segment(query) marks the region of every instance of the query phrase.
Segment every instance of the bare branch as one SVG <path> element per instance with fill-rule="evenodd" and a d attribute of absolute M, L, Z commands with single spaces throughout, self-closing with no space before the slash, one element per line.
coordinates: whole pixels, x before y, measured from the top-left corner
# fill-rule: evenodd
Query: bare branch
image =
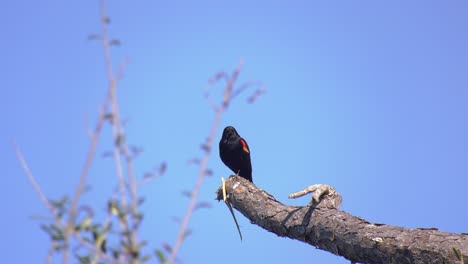
<path fill-rule="evenodd" d="M 223 109 L 227 109 L 232 98 L 231 95 L 233 90 L 234 84 L 235 84 L 244 64 L 243 60 L 241 60 L 237 67 L 233 72 L 230 79 L 227 81 L 222 104 Z"/>
<path fill-rule="evenodd" d="M 212 95 L 208 92 L 205 93 L 205 98 L 206 98 L 208 102 L 215 112 L 219 111 L 219 107 L 215 102 L 211 96 Z"/>
<path fill-rule="evenodd" d="M 114 140 L 114 157 L 119 184 L 120 194 L 120 200 L 122 208 L 127 208 L 126 184 L 121 157 L 124 156 L 127 167 L 127 172 L 130 188 L 130 192 L 131 214 L 136 213 L 138 204 L 137 191 L 137 185 L 136 178 L 134 174 L 133 159 L 127 143 L 125 139 L 125 131 L 120 116 L 120 112 L 117 94 L 118 81 L 123 75 L 124 70 L 129 60 L 125 60 L 121 65 L 117 75 L 115 75 L 113 70 L 110 49 L 113 44 L 109 39 L 107 25 L 108 17 L 106 13 L 106 5 L 105 0 L 101 0 L 100 10 L 101 18 L 101 36 L 105 59 L 109 93 L 112 115 L 113 116 L 112 129 Z M 137 231 L 130 229 L 127 219 L 123 219 L 119 218 L 119 224 L 123 229 L 125 234 L 129 234 L 129 247 L 134 248 L 138 243 Z M 135 217 L 132 218 L 135 228 L 139 220 Z M 132 256 L 131 261 L 135 263 L 138 259 Z"/>
<path fill-rule="evenodd" d="M 199 174 L 192 192 L 191 193 L 191 198 L 183 219 L 180 225 L 176 241 L 172 249 L 167 263 L 172 264 L 175 260 L 181 245 L 186 237 L 189 222 L 196 206 L 200 189 L 204 179 L 207 175 L 207 167 L 213 145 L 221 120 L 223 114 L 226 110 L 231 99 L 232 88 L 235 83 L 243 65 L 243 61 L 241 60 L 230 79 L 227 81 L 224 92 L 221 105 L 220 107 L 215 108 L 215 117 L 209 136 L 204 144 L 205 151 L 202 159 L 199 164 Z M 215 76 L 217 80 L 225 76 L 224 72 Z"/>
<path fill-rule="evenodd" d="M 251 104 L 255 102 L 258 98 L 266 92 L 266 88 L 263 86 L 262 86 L 256 90 L 247 100 L 248 103 Z"/>
<path fill-rule="evenodd" d="M 179 230 L 175 244 L 172 248 L 171 253 L 168 259 L 168 264 L 172 264 L 176 257 L 182 243 L 186 235 L 188 224 L 193 213 L 201 186 L 206 175 L 206 170 L 210 155 L 210 152 L 206 152 L 203 158 L 200 163 L 199 174 L 197 180 L 193 189 L 190 201 L 184 217 L 180 226 Z M 208 141 L 206 144 L 211 147 L 217 132 L 221 119 L 224 110 L 216 111 L 215 119 L 213 123 Z"/>
<path fill-rule="evenodd" d="M 411 229 L 370 222 L 329 206 L 340 202 L 332 201 L 338 197 L 331 187 L 319 197 L 318 203 L 312 203 L 306 206 L 288 206 L 281 203 L 272 196 L 241 177 L 231 176 L 225 183 L 232 205 L 253 223 L 282 237 L 286 237 L 307 243 L 315 247 L 343 257 L 353 262 L 366 263 L 458 263 L 461 256 L 457 257 L 452 248 L 456 248 L 464 258 L 468 258 L 468 235 L 448 233 L 439 231 L 433 228 L 427 229 Z M 217 200 L 223 200 L 221 187 L 217 194 Z M 320 185 L 314 185 L 309 190 L 321 191 Z"/>
<path fill-rule="evenodd" d="M 114 75 L 110 50 L 110 44 L 108 35 L 107 22 L 109 18 L 106 13 L 106 5 L 105 0 L 101 0 L 100 10 L 101 18 L 101 37 L 105 60 L 106 69 L 108 81 L 109 98 L 110 100 L 112 114 L 113 118 L 112 127 L 113 136 L 115 141 L 114 146 L 114 156 L 121 195 L 122 206 L 126 208 L 126 197 L 125 193 L 126 191 L 121 159 L 121 146 L 123 135 L 122 127 L 120 121 L 120 114 L 117 97 L 117 80 Z"/>

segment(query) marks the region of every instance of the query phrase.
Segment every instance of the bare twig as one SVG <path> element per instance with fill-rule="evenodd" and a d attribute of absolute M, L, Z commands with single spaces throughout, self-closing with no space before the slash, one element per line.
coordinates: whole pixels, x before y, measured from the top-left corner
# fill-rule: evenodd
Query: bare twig
<path fill-rule="evenodd" d="M 266 92 L 266 88 L 263 86 L 259 86 L 261 87 L 257 89 L 247 100 L 247 102 L 251 104 L 252 103 L 254 103 L 257 99 L 258 98 Z"/>
<path fill-rule="evenodd" d="M 108 22 L 108 18 L 106 12 L 106 4 L 105 0 L 101 0 L 100 3 L 101 31 L 101 37 L 105 60 L 105 66 L 107 74 L 109 95 L 112 115 L 112 129 L 114 141 L 114 156 L 121 194 L 121 202 L 123 207 L 126 208 L 126 197 L 125 193 L 126 191 L 121 160 L 121 150 L 120 146 L 124 139 L 124 135 L 121 129 L 120 115 L 116 92 L 117 88 L 117 81 L 114 75 L 112 64 L 112 60 L 110 52 L 110 42 L 109 42 L 107 26 Z"/>
<path fill-rule="evenodd" d="M 206 175 L 206 170 L 207 166 L 210 156 L 210 152 L 206 152 L 200 164 L 200 168 L 198 177 L 192 192 L 191 193 L 191 198 L 187 209 L 181 224 L 179 230 L 175 244 L 172 248 L 171 253 L 168 259 L 168 264 L 172 264 L 174 261 L 182 243 L 185 237 L 187 227 L 194 210 L 200 189 L 204 179 Z M 222 114 L 225 108 L 224 107 L 217 111 L 211 130 L 210 135 L 206 144 L 210 149 L 214 140 L 217 131 L 221 120 Z"/>
<path fill-rule="evenodd" d="M 87 177 L 94 158 L 100 134 L 104 121 L 104 111 L 102 108 L 99 119 L 93 132 L 91 136 L 91 144 L 86 157 L 85 163 L 81 171 L 79 183 L 75 191 L 71 205 L 69 219 L 69 224 L 72 224 L 76 216 L 77 209 L 80 196 L 83 191 L 86 184 Z"/>
<path fill-rule="evenodd" d="M 52 243 L 48 251 L 48 253 L 46 259 L 46 263 L 48 264 L 52 263 L 52 257 L 55 250 L 55 242 L 52 242 Z"/>
<path fill-rule="evenodd" d="M 172 264 L 175 260 L 179 250 L 187 233 L 188 224 L 193 213 L 202 183 L 207 173 L 207 167 L 213 145 L 213 143 L 219 127 L 223 113 L 228 109 L 230 103 L 233 98 L 232 93 L 238 91 L 237 94 L 241 92 L 254 83 L 248 83 L 240 87 L 240 90 L 235 90 L 234 86 L 242 69 L 244 63 L 242 59 L 230 77 L 224 72 L 218 72 L 209 82 L 209 87 L 219 80 L 225 80 L 224 93 L 220 104 L 217 105 L 209 93 L 209 89 L 206 89 L 205 96 L 215 112 L 215 116 L 208 139 L 203 145 L 203 149 L 206 150 L 202 159 L 199 163 L 200 168 L 198 177 L 192 192 L 191 192 L 189 204 L 179 229 L 176 241 L 170 252 L 170 255 L 167 262 L 168 264 Z"/>
<path fill-rule="evenodd" d="M 119 184 L 120 194 L 120 201 L 122 208 L 127 209 L 126 183 L 121 158 L 123 153 L 123 155 L 127 164 L 127 175 L 129 180 L 130 190 L 131 213 L 134 214 L 137 210 L 138 203 L 136 178 L 134 174 L 133 161 L 127 144 L 125 138 L 125 133 L 120 116 L 120 112 L 117 95 L 117 87 L 118 81 L 123 74 L 123 71 L 128 61 L 127 59 L 121 66 L 116 76 L 112 66 L 111 52 L 110 51 L 111 43 L 109 40 L 107 26 L 109 20 L 106 13 L 106 4 L 105 0 L 101 0 L 100 5 L 101 27 L 101 37 L 104 53 L 107 76 L 109 84 L 109 94 L 111 106 L 112 118 L 112 128 L 114 140 L 114 157 Z M 132 248 L 138 244 L 137 232 L 129 228 L 128 218 L 119 219 L 119 222 L 125 233 L 130 235 L 129 238 L 129 247 Z M 138 220 L 134 217 L 132 218 L 135 228 Z M 137 259 L 133 256 L 131 257 L 132 263 L 136 263 Z"/>
<path fill-rule="evenodd" d="M 224 93 L 223 103 L 222 104 L 223 110 L 227 109 L 232 98 L 231 96 L 235 82 L 236 82 L 239 75 L 242 69 L 244 63 L 242 59 L 238 66 L 233 72 L 231 78 L 228 79 Z"/>
<path fill-rule="evenodd" d="M 102 127 L 104 123 L 105 119 L 104 115 L 105 103 L 103 108 L 100 112 L 100 116 L 93 133 L 91 136 L 91 144 L 86 157 L 85 163 L 82 169 L 79 182 L 74 194 L 71 204 L 68 222 L 65 234 L 65 238 L 67 245 L 69 242 L 69 234 L 72 229 L 73 231 L 74 222 L 76 217 L 79 200 L 82 193 L 85 187 L 87 181 L 87 177 L 89 173 L 89 170 L 93 162 Z M 68 264 L 68 249 L 64 253 L 64 262 Z"/>
<path fill-rule="evenodd" d="M 248 88 L 260 86 L 262 83 L 259 81 L 250 81 L 243 84 L 233 91 L 232 95 L 231 96 L 231 100 L 233 99 Z"/>
<path fill-rule="evenodd" d="M 54 216 L 54 218 L 57 218 L 57 212 L 50 202 L 44 194 L 40 186 L 37 182 L 30 170 L 28 165 L 24 157 L 16 143 L 12 142 L 15 148 L 16 154 L 21 163 L 21 165 L 31 184 L 43 203 Z"/>

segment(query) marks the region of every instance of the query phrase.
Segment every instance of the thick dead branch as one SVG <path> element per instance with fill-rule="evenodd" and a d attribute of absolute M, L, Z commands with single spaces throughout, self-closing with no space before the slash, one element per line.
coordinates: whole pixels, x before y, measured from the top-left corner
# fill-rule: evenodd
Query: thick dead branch
<path fill-rule="evenodd" d="M 288 206 L 281 203 L 272 196 L 241 177 L 231 176 L 226 182 L 226 189 L 232 206 L 240 212 L 253 223 L 282 237 L 287 237 L 307 243 L 318 248 L 346 258 L 352 262 L 369 263 L 461 263 L 455 252 L 460 252 L 464 259 L 468 259 L 468 235 L 442 232 L 435 229 L 411 229 L 381 224 L 371 223 L 361 218 L 349 214 L 336 208 L 342 202 L 333 200 L 342 197 L 336 194 L 330 195 L 334 189 L 330 187 L 328 192 L 323 192 L 317 204 L 313 200 L 308 206 Z M 218 189 L 217 200 L 223 200 L 222 190 Z"/>

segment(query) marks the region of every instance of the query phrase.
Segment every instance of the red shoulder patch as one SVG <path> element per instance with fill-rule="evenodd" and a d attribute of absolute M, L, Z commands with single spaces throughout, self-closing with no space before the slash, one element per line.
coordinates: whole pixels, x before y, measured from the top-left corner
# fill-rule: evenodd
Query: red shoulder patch
<path fill-rule="evenodd" d="M 250 153 L 247 144 L 244 139 L 241 138 L 240 141 L 242 145 L 243 149 L 246 153 Z"/>

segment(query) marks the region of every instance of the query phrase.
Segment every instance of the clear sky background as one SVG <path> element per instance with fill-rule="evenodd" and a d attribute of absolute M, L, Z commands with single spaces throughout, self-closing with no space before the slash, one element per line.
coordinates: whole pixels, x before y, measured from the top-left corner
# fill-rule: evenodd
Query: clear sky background
<path fill-rule="evenodd" d="M 211 76 L 220 70 L 231 71 L 243 57 L 245 64 L 240 81 L 261 80 L 269 89 L 254 105 L 246 104 L 246 94 L 236 99 L 223 119 L 222 126 L 234 125 L 251 147 L 254 183 L 286 204 L 305 205 L 310 199 L 287 200 L 287 195 L 310 184 L 325 183 L 332 185 L 343 195 L 343 210 L 371 221 L 407 227 L 435 227 L 448 232 L 468 232 L 467 188 L 468 156 L 468 1 L 149 1 L 109 1 L 110 34 L 121 40 L 123 46 L 113 49 L 114 62 L 131 59 L 119 89 L 122 116 L 129 119 L 126 129 L 128 141 L 145 149 L 134 164 L 139 177 L 162 161 L 169 163 L 165 176 L 140 188 L 140 194 L 146 197 L 144 222 L 140 235 L 154 247 L 174 242 L 178 228 L 172 217 L 182 217 L 188 202 L 181 192 L 193 188 L 198 167 L 187 165 L 187 160 L 201 156 L 200 145 L 208 134 L 215 115 L 203 96 L 203 89 Z M 0 161 L 4 170 L 0 205 L 2 233 L 2 261 L 6 263 L 40 263 L 45 259 L 49 243 L 47 236 L 31 216 L 48 214 L 27 180 L 14 153 L 12 139 L 19 144 L 34 174 L 48 197 L 57 198 L 74 191 L 89 143 L 85 128 L 94 126 L 99 108 L 107 90 L 101 43 L 86 40 L 87 35 L 100 32 L 98 1 L 5 1 L 0 10 L 1 53 L 0 76 L 2 127 L 0 131 Z M 199 200 L 212 202 L 213 208 L 196 211 L 190 225 L 194 232 L 183 245 L 179 257 L 185 263 L 290 263 L 348 263 L 345 259 L 286 238 L 281 238 L 254 225 L 238 213 L 245 241 L 240 242 L 232 220 L 224 204 L 213 201 L 221 178 L 231 173 L 221 162 L 216 148 L 209 163 L 215 175 L 205 180 Z M 84 195 L 83 202 L 91 203 L 100 215 L 104 214 L 106 198 L 116 185 L 113 160 L 97 157 L 90 174 L 91 191 Z M 112 142 L 110 129 L 106 127 L 97 153 L 109 150 Z"/>

